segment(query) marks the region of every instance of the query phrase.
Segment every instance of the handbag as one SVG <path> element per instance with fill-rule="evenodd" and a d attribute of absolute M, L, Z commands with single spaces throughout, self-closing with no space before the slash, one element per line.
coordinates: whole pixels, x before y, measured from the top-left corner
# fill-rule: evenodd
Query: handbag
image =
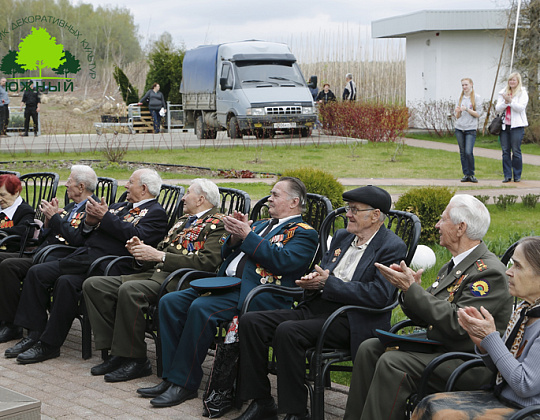
<path fill-rule="evenodd" d="M 495 135 L 499 135 L 502 130 L 503 121 L 505 116 L 505 113 L 501 114 L 499 114 L 495 116 L 488 127 L 488 130 L 490 134 Z"/>

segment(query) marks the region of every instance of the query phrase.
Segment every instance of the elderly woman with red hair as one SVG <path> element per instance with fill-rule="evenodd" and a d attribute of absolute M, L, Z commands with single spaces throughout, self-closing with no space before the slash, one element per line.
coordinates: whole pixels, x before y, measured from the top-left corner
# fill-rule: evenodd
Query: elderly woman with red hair
<path fill-rule="evenodd" d="M 4 237 L 10 235 L 25 235 L 27 227 L 25 221 L 33 221 L 34 217 L 34 209 L 23 200 L 20 196 L 22 189 L 21 182 L 17 176 L 8 174 L 9 175 L 0 175 L 0 237 Z M 18 244 L 16 248 L 18 249 Z"/>

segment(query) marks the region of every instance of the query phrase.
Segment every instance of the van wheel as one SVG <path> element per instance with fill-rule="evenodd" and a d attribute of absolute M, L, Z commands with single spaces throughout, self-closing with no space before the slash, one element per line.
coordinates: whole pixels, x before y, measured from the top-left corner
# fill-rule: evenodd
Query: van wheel
<path fill-rule="evenodd" d="M 242 138 L 242 135 L 239 128 L 237 118 L 233 116 L 229 121 L 229 137 L 232 139 Z"/>
<path fill-rule="evenodd" d="M 197 137 L 199 140 L 206 139 L 215 139 L 217 135 L 217 131 L 213 129 L 209 129 L 205 123 L 204 124 L 204 119 L 202 115 L 199 115 L 196 120 L 195 125 L 195 130 Z"/>

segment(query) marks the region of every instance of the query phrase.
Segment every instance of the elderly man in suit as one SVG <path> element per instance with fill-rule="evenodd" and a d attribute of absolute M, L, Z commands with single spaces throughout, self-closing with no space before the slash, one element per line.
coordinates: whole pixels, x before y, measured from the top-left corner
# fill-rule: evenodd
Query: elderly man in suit
<path fill-rule="evenodd" d="M 225 259 L 218 274 L 215 280 L 216 288 L 222 283 L 238 284 L 229 289 L 201 296 L 192 288 L 166 295 L 160 302 L 159 310 L 160 328 L 163 352 L 163 382 L 154 387 L 138 389 L 138 393 L 145 397 L 154 397 L 150 403 L 156 407 L 166 407 L 180 404 L 189 399 L 195 398 L 203 376 L 202 367 L 208 348 L 212 342 L 219 322 L 229 320 L 238 314 L 249 291 L 258 285 L 270 282 L 289 286 L 306 271 L 317 248 L 317 232 L 302 221 L 301 215 L 307 200 L 306 188 L 298 178 L 283 177 L 273 186 L 268 203 L 271 220 L 258 221 L 251 226 L 246 215 L 238 213 L 224 218 L 225 228 L 230 234 L 222 248 L 222 254 Z M 268 295 L 255 300 L 254 304 L 259 310 L 288 307 L 291 303 L 289 299 Z"/>
<path fill-rule="evenodd" d="M 499 332 L 504 332 L 512 310 L 512 298 L 509 293 L 505 272 L 506 268 L 495 255 L 488 250 L 482 239 L 490 225 L 490 214 L 486 207 L 472 195 L 459 194 L 451 199 L 436 226 L 440 233 L 440 245 L 446 247 L 452 255 L 451 261 L 443 266 L 433 284 L 425 291 L 421 286 L 422 270 L 415 272 L 403 262 L 389 266 L 377 264 L 378 268 L 387 280 L 401 291 L 400 298 L 401 307 L 407 316 L 417 324 L 427 328 L 427 338 L 442 343 L 430 352 L 396 350 L 388 351 L 378 338 L 363 341 L 356 355 L 345 415 L 345 420 L 403 419 L 407 397 L 415 391 L 425 368 L 430 361 L 447 351 L 474 352 L 474 345 L 466 331 L 458 323 L 458 308 L 472 306 L 478 309 L 483 306 L 493 315 Z M 430 383 L 431 388 L 442 390 L 449 376 L 461 361 L 453 361 L 445 364 L 444 368 L 435 370 Z M 475 388 L 485 382 L 486 376 L 475 371 L 467 379 L 467 385 Z"/>
<path fill-rule="evenodd" d="M 150 245 L 156 245 L 166 232 L 167 214 L 155 198 L 159 195 L 162 180 L 154 169 L 139 169 L 132 174 L 126 185 L 127 192 L 127 202 L 113 204 L 109 207 L 103 197 L 100 203 L 89 197 L 86 206 L 86 217 L 82 233 L 87 236 L 84 245 L 66 257 L 59 260 L 35 265 L 27 273 L 21 298 L 15 318 L 15 324 L 29 330 L 28 336 L 24 338 L 14 346 L 5 350 L 5 357 L 14 358 L 21 364 L 36 363 L 59 356 L 61 347 L 77 314 L 78 307 L 82 292 L 82 284 L 86 278 L 87 271 L 93 261 L 102 256 L 109 255 L 128 255 L 125 245 L 128 239 L 137 236 Z M 50 288 L 53 288 L 53 300 L 49 318 L 47 312 L 50 305 Z"/>
<path fill-rule="evenodd" d="M 44 225 L 39 233 L 39 239 L 40 245 L 36 252 L 49 245 L 56 244 L 66 244 L 74 246 L 80 246 L 85 242 L 80 228 L 84 222 L 86 213 L 85 209 L 88 198 L 93 196 L 97 183 L 97 175 L 91 167 L 84 165 L 73 165 L 66 184 L 67 195 L 71 201 L 63 209 L 59 209 L 58 199 L 54 198 L 49 202 L 42 200 L 40 208 L 45 217 Z M 3 326 L 0 330 L 0 343 L 22 338 L 22 328 L 13 324 L 15 315 L 21 294 L 21 284 L 32 265 L 32 257 L 27 256 L 19 257 L 19 253 L 0 253 L 0 320 Z"/>
<path fill-rule="evenodd" d="M 254 399 L 238 420 L 277 419 L 277 412 L 286 413 L 286 420 L 310 418 L 307 412 L 307 391 L 303 383 L 305 374 L 305 353 L 308 348 L 314 347 L 326 319 L 339 307 L 350 304 L 380 308 L 389 305 L 396 297 L 396 289 L 384 279 L 375 267 L 376 261 L 390 264 L 398 262 L 406 256 L 407 248 L 401 239 L 383 225 L 391 205 L 391 196 L 384 190 L 374 186 L 366 186 L 343 193 L 343 199 L 348 203 L 346 216 L 349 220 L 346 229 L 339 230 L 333 238 L 330 248 L 315 271 L 296 281 L 297 285 L 305 289 L 304 298 L 296 308 L 263 312 L 247 312 L 239 322 L 240 362 L 239 395 L 242 400 Z M 373 315 L 352 312 L 337 318 L 329 335 L 327 345 L 340 348 L 350 346 L 353 355 L 361 341 L 372 336 L 375 328 L 389 329 L 391 314 Z M 278 406 L 274 403 L 267 374 L 268 346 L 272 346 L 278 361 Z"/>
<path fill-rule="evenodd" d="M 226 234 L 222 220 L 224 215 L 219 212 L 220 194 L 217 185 L 206 179 L 194 179 L 183 198 L 184 214 L 171 229 L 162 241 L 154 248 L 143 243 L 136 237 L 129 240 L 127 246 L 129 251 L 143 267 L 142 272 L 130 275 L 118 276 L 98 276 L 88 278 L 83 285 L 83 289 L 97 350 L 110 349 L 112 356 L 104 362 L 90 369 L 93 375 L 103 375 L 106 382 L 126 381 L 151 374 L 151 365 L 146 355 L 145 330 L 146 325 L 145 314 L 149 306 L 155 304 L 161 285 L 170 273 L 180 268 L 190 268 L 207 271 L 217 271 L 222 260 L 220 250 Z M 169 291 L 175 290 L 176 282 L 171 282 L 168 286 Z"/>

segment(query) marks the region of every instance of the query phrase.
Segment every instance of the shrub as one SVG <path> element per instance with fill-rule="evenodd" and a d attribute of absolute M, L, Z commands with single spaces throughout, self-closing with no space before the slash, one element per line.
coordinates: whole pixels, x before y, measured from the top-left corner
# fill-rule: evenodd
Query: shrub
<path fill-rule="evenodd" d="M 325 196 L 330 200 L 334 209 L 343 206 L 343 202 L 342 195 L 344 191 L 343 185 L 331 174 L 322 170 L 310 168 L 298 168 L 300 169 L 288 170 L 283 173 L 283 176 L 297 177 L 304 183 L 308 191 L 306 192 L 318 194 Z"/>
<path fill-rule="evenodd" d="M 411 189 L 400 197 L 394 207 L 399 210 L 403 210 L 411 212 L 417 215 L 420 220 L 422 228 L 420 240 L 420 243 L 426 244 L 438 242 L 439 235 L 435 225 L 455 192 L 447 187 L 437 187 L 431 186 Z"/>
<path fill-rule="evenodd" d="M 319 117 L 325 134 L 355 138 L 364 139 L 373 142 L 395 142 L 398 138 L 403 137 L 404 132 L 408 127 L 408 110 L 405 106 L 389 105 L 378 103 L 348 102 L 330 102 L 319 107 Z"/>
<path fill-rule="evenodd" d="M 136 103 L 139 101 L 139 97 L 137 89 L 131 84 L 128 78 L 122 70 L 117 66 L 115 66 L 113 76 L 119 87 L 121 92 L 122 98 L 127 106 L 131 103 Z"/>
<path fill-rule="evenodd" d="M 499 195 L 496 199 L 495 203 L 497 207 L 501 208 L 502 209 L 507 209 L 507 207 L 515 204 L 517 200 L 517 196 L 515 195 Z"/>
<path fill-rule="evenodd" d="M 429 101 L 420 101 L 414 104 L 413 107 L 412 114 L 415 118 L 411 122 L 411 126 L 426 128 L 430 135 L 435 135 L 440 137 L 444 137 L 454 133 L 454 114 L 455 102 L 450 100 L 431 100 Z"/>
<path fill-rule="evenodd" d="M 480 201 L 485 205 L 487 205 L 488 202 L 490 197 L 489 195 L 474 195 L 474 197 L 478 199 Z"/>
<path fill-rule="evenodd" d="M 528 195 L 521 196 L 523 205 L 525 207 L 535 208 L 538 201 L 540 197 L 540 195 L 534 194 L 526 194 Z"/>

